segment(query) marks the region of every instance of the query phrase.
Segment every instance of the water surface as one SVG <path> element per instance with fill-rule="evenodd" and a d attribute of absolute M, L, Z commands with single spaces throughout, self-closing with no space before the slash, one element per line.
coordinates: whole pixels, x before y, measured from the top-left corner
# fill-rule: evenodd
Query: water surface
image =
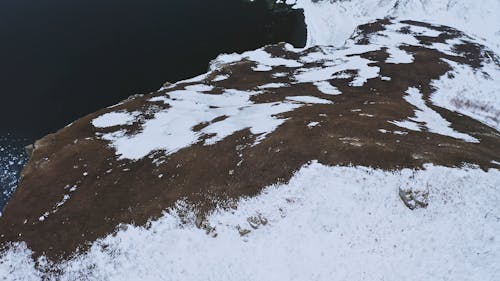
<path fill-rule="evenodd" d="M 23 161 L 22 147 L 47 134 L 53 132 L 84 115 L 117 102 L 133 94 L 150 92 L 159 88 L 164 82 L 185 79 L 205 72 L 209 61 L 221 53 L 240 52 L 257 48 L 267 44 L 285 41 L 299 47 L 305 44 L 306 34 L 302 12 L 295 10 L 272 10 L 266 1 L 249 2 L 240 0 L 140 0 L 0 0 L 0 138 L 0 196 L 0 210 L 6 199 L 5 190 L 11 190 Z"/>

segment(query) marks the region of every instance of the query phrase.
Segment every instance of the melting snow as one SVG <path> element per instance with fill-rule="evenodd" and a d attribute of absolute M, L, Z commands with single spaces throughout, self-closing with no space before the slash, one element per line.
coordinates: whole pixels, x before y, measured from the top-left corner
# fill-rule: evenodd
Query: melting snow
<path fill-rule="evenodd" d="M 475 138 L 466 134 L 457 132 L 450 127 L 451 123 L 449 122 L 436 112 L 426 105 L 422 95 L 418 89 L 414 88 L 409 88 L 407 94 L 404 98 L 411 104 L 417 108 L 415 112 L 415 117 L 408 118 L 411 120 L 397 121 L 392 123 L 401 127 L 416 131 L 421 131 L 417 123 L 421 123 L 425 125 L 430 132 L 449 136 L 455 138 L 462 139 L 468 142 L 480 142 Z"/>
<path fill-rule="evenodd" d="M 281 58 L 277 57 L 273 57 L 270 53 L 267 52 L 262 49 L 257 49 L 257 50 L 245 52 L 241 54 L 232 53 L 234 54 L 222 54 L 218 56 L 215 60 L 211 62 L 211 69 L 213 70 L 223 64 L 231 63 L 240 61 L 244 59 L 250 60 L 258 63 L 257 67 L 263 68 L 260 71 L 265 71 L 270 70 L 272 66 L 278 66 L 282 65 L 288 67 L 299 67 L 303 66 L 303 64 L 294 60 Z"/>
<path fill-rule="evenodd" d="M 432 86 L 436 87 L 436 92 L 432 94 L 431 99 L 434 104 L 467 115 L 488 125 L 500 131 L 500 66 L 495 65 L 493 62 L 483 65 L 483 71 L 477 71 L 466 65 L 461 65 L 448 60 L 444 60 L 452 66 L 451 77 L 447 74 L 443 75 L 440 79 L 432 82 Z"/>
<path fill-rule="evenodd" d="M 268 84 L 262 85 L 257 88 L 262 89 L 277 88 L 288 87 L 291 85 L 284 83 L 270 83 Z"/>
<path fill-rule="evenodd" d="M 407 53 L 407 52 L 398 48 L 388 48 L 389 58 L 385 61 L 388 63 L 393 63 L 397 64 L 402 63 L 412 63 L 414 59 L 412 55 Z"/>
<path fill-rule="evenodd" d="M 102 115 L 96 118 L 92 121 L 93 126 L 100 128 L 104 128 L 109 127 L 126 125 L 130 124 L 134 122 L 138 113 L 122 112 L 111 112 Z"/>
<path fill-rule="evenodd" d="M 308 128 L 312 128 L 320 124 L 319 122 L 311 122 L 307 124 L 307 126 Z"/>
<path fill-rule="evenodd" d="M 458 1 L 440 0 L 376 0 L 325 1 L 297 0 L 296 8 L 304 9 L 305 20 L 307 27 L 307 46 L 322 45 L 328 45 L 341 46 L 351 36 L 353 31 L 358 25 L 368 23 L 380 18 L 393 17 L 400 19 L 410 19 L 455 27 L 479 38 L 486 45 L 500 53 L 500 18 L 497 13 L 500 9 L 500 0 L 484 0 L 480 2 L 476 0 L 462 0 Z M 426 31 L 426 36 L 437 36 L 436 32 Z M 412 29 L 418 32 L 418 29 Z"/>
<path fill-rule="evenodd" d="M 319 98 L 310 96 L 292 96 L 285 99 L 289 100 L 303 103 L 318 104 L 330 104 L 334 103 L 332 101 Z"/>
<path fill-rule="evenodd" d="M 272 74 L 272 77 L 277 78 L 286 77 L 290 74 L 281 72 L 280 73 L 276 73 Z"/>
<path fill-rule="evenodd" d="M 164 96 L 153 97 L 150 101 L 162 101 L 171 107 L 155 114 L 154 118 L 146 121 L 142 126 L 142 130 L 134 135 L 126 135 L 124 131 L 119 131 L 103 135 L 104 139 L 111 141 L 118 155 L 122 158 L 133 159 L 139 159 L 156 150 L 164 150 L 168 155 L 199 141 L 203 135 L 216 134 L 203 143 L 208 144 L 213 144 L 238 131 L 248 128 L 252 133 L 263 137 L 277 128 L 285 121 L 275 116 L 278 114 L 293 110 L 302 105 L 290 102 L 282 102 L 255 104 L 250 101 L 250 96 L 259 92 L 228 90 L 219 95 L 203 94 L 200 90 L 206 91 L 211 88 L 200 85 L 195 85 L 183 90 L 173 91 Z M 332 103 L 329 101 L 312 97 L 303 97 L 296 101 L 308 103 Z M 193 127 L 204 122 L 208 122 L 221 117 L 225 119 L 213 123 L 198 132 L 194 131 Z"/>
<path fill-rule="evenodd" d="M 356 56 L 337 58 L 331 61 L 326 62 L 324 67 L 305 69 L 300 69 L 294 78 L 300 83 L 325 81 L 332 79 L 334 74 L 349 70 L 357 70 L 358 72 L 354 79 L 350 84 L 352 86 L 359 87 L 364 85 L 367 81 L 369 79 L 378 77 L 380 69 L 376 66 L 368 66 L 372 61 Z M 338 56 L 342 54 L 342 52 L 332 54 Z"/>
<path fill-rule="evenodd" d="M 60 265 L 63 280 L 355 280 L 500 280 L 500 223 L 500 171 L 490 170 L 486 172 L 474 167 L 449 168 L 427 165 L 425 170 L 384 171 L 360 167 L 328 167 L 313 163 L 302 168 L 288 184 L 270 186 L 255 198 L 241 199 L 236 210 L 218 210 L 207 218 L 207 223 L 216 229 L 217 236 L 213 237 L 191 224 L 182 225 L 174 210 L 146 228 L 131 226 L 94 244 L 89 252 Z M 252 92 L 229 90 L 221 95 L 205 95 L 212 88 L 202 85 L 195 85 L 150 100 L 167 102 L 172 108 L 155 113 L 154 119 L 146 120 L 140 133 L 130 136 L 123 130 L 104 135 L 105 139 L 111 140 L 122 158 L 138 159 L 157 149 L 163 149 L 170 153 L 199 141 L 202 134 L 215 133 L 205 144 L 217 142 L 237 131 L 248 128 L 255 134 L 267 135 L 284 122 L 275 115 L 303 106 L 297 103 L 332 103 L 327 100 L 309 96 L 286 97 L 289 102 L 254 104 L 248 99 Z M 320 1 L 298 0 L 296 8 L 304 8 L 308 30 L 308 45 L 324 44 L 342 45 L 357 25 L 390 15 L 447 24 L 486 38 L 489 46 L 500 51 L 499 17 L 500 1 L 485 0 L 479 6 L 475 0 L 451 1 L 384 0 Z M 387 29 L 374 41 L 380 46 L 353 46 L 342 49 L 324 47 L 321 52 L 309 54 L 298 61 L 274 57 L 261 49 L 241 54 L 221 55 L 211 65 L 212 70 L 219 64 L 239 61 L 244 58 L 256 62 L 255 71 L 271 71 L 273 66 L 302 67 L 304 62 L 323 61 L 324 67 L 306 70 L 296 70 L 295 77 L 298 83 L 313 83 L 324 94 L 339 94 L 327 81 L 334 78 L 351 78 L 344 70 L 358 70 L 350 86 L 360 86 L 379 75 L 378 67 L 369 65 L 371 61 L 356 55 L 390 45 L 388 63 L 408 63 L 413 61 L 413 56 L 400 49 L 394 43 L 416 44 L 414 36 L 394 33 L 400 24 Z M 435 104 L 473 117 L 498 129 L 498 67 L 493 64 L 485 66 L 489 75 L 446 61 L 454 68 L 453 77 L 445 76 L 432 84 L 439 90 L 430 98 Z M 450 123 L 427 105 L 418 89 L 410 88 L 405 99 L 417 108 L 414 118 L 393 123 L 408 129 L 418 131 L 425 125 L 429 131 L 477 143 L 474 137 L 452 130 Z M 42 258 L 36 268 L 25 245 L 19 244 L 0 256 L 0 275 L 15 280 L 43 280 L 44 264 Z M 399 188 L 429 191 L 429 207 L 411 211 L 403 205 L 398 195 Z M 127 125 L 133 123 L 139 113 L 111 112 L 94 119 L 91 124 L 99 128 Z M 192 130 L 193 126 L 221 117 L 226 119 L 211 124 L 197 133 Z M 412 26 L 411 31 L 430 36 L 438 36 L 439 32 Z M 449 45 L 436 43 L 431 46 L 449 54 L 455 53 Z M 181 82 L 200 82 L 208 76 L 204 74 Z M 255 224 L 254 217 L 265 219 L 266 224 Z M 57 208 L 70 199 L 69 195 L 64 195 Z M 50 213 L 46 212 L 38 219 L 43 222 Z M 316 126 L 319 122 L 309 122 L 308 127 Z M 401 136 L 407 132 L 393 131 Z M 217 81 L 228 78 L 220 75 Z M 186 213 L 194 221 L 194 214 Z M 250 230 L 242 236 L 242 229 Z"/>
<path fill-rule="evenodd" d="M 212 81 L 216 82 L 228 79 L 231 76 L 227 75 L 219 75 L 215 77 Z"/>
<path fill-rule="evenodd" d="M 328 95 L 338 95 L 342 93 L 336 88 L 337 87 L 330 85 L 332 84 L 327 81 L 317 81 L 319 82 L 314 82 L 314 84 L 318 89 L 321 92 Z"/>
<path fill-rule="evenodd" d="M 408 26 L 411 31 L 411 32 L 416 33 L 419 35 L 424 36 L 434 37 L 438 37 L 442 32 L 424 27 L 413 25 L 408 25 Z"/>

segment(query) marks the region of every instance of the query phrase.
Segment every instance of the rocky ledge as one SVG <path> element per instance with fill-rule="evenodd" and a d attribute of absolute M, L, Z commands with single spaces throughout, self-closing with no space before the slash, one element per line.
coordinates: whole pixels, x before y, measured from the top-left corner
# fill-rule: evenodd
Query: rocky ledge
<path fill-rule="evenodd" d="M 212 62 L 209 72 L 198 77 L 165 86 L 156 92 L 132 97 L 116 105 L 85 116 L 57 132 L 36 142 L 29 162 L 23 171 L 19 186 L 0 219 L 0 241 L 6 248 L 14 242 L 23 242 L 37 255 L 45 255 L 52 259 L 65 258 L 88 247 L 93 241 L 111 234 L 125 224 L 146 225 L 182 199 L 198 214 L 197 225 L 203 227 L 203 217 L 215 207 L 233 208 L 238 197 L 257 195 L 264 187 L 289 180 L 300 167 L 315 160 L 324 165 L 358 165 L 390 170 L 406 168 L 423 169 L 426 163 L 452 167 L 474 165 L 483 169 L 500 168 L 499 93 L 500 64 L 498 56 L 472 38 L 452 28 L 411 21 L 384 19 L 360 27 L 342 48 L 319 46 L 306 49 L 295 49 L 286 44 L 275 45 L 242 54 L 222 55 Z M 409 207 L 427 206 L 409 191 L 401 191 L 403 201 Z"/>

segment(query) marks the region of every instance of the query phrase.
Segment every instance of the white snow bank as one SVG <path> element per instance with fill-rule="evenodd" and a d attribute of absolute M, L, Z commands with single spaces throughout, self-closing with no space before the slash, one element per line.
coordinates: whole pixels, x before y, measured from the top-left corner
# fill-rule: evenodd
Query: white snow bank
<path fill-rule="evenodd" d="M 261 48 L 256 50 L 244 52 L 245 53 L 239 54 L 235 53 L 231 54 L 221 54 L 214 60 L 210 64 L 210 69 L 214 70 L 221 65 L 235 62 L 240 61 L 244 59 L 256 62 L 258 67 L 268 68 L 274 66 L 300 67 L 304 65 L 294 60 L 281 58 L 277 57 L 273 57 L 272 55 Z"/>
<path fill-rule="evenodd" d="M 333 78 L 334 74 L 348 70 L 355 70 L 358 72 L 354 79 L 350 84 L 352 87 L 361 87 L 370 79 L 378 77 L 380 68 L 376 66 L 368 66 L 372 61 L 356 56 L 352 56 L 350 57 L 338 58 L 327 63 L 332 66 L 326 66 L 318 68 L 300 69 L 295 76 L 295 78 L 299 83 L 316 82 L 324 81 Z M 337 53 L 331 53 L 332 57 L 337 57 Z"/>
<path fill-rule="evenodd" d="M 452 137 L 455 138 L 464 140 L 468 142 L 472 142 L 479 143 L 479 140 L 467 134 L 461 133 L 454 130 L 450 127 L 451 123 L 446 120 L 438 113 L 427 106 L 423 98 L 423 96 L 417 88 L 410 88 L 406 93 L 405 100 L 416 108 L 414 117 L 410 117 L 409 120 L 397 121 L 393 121 L 392 123 L 404 128 L 416 131 L 420 131 L 420 124 L 425 125 L 426 129 L 431 132 Z"/>
<path fill-rule="evenodd" d="M 320 81 L 312 83 L 318 88 L 318 90 L 324 94 L 331 95 L 337 95 L 341 94 L 337 87 L 333 86 L 327 81 Z"/>
<path fill-rule="evenodd" d="M 215 228 L 216 238 L 191 225 L 182 226 L 176 215 L 166 215 L 158 221 L 152 223 L 150 228 L 130 227 L 93 245 L 90 252 L 60 266 L 63 273 L 59 280 L 214 280 L 218 281 L 233 280 L 305 280 L 385 280 L 389 281 L 454 280 L 500 280 L 500 208 L 500 170 L 485 171 L 475 168 L 448 168 L 428 165 L 423 171 L 406 170 L 391 172 L 359 167 L 329 167 L 313 163 L 302 168 L 288 184 L 268 187 L 257 197 L 240 200 L 237 210 L 218 211 L 208 217 L 208 223 Z M 21 246 L 11 250 L 0 259 L 0 275 L 8 280 L 40 280 L 40 274 L 29 260 L 29 251 Z M 410 211 L 401 201 L 398 195 L 399 188 L 429 191 L 429 207 Z M 252 231 L 241 237 L 238 229 Z"/>
<path fill-rule="evenodd" d="M 133 123 L 136 118 L 138 114 L 139 113 L 121 112 L 111 112 L 102 115 L 96 118 L 92 121 L 93 126 L 97 127 L 98 128 L 103 128 L 115 126 L 120 126 L 129 124 Z"/>
<path fill-rule="evenodd" d="M 488 125 L 500 131 L 500 67 L 492 63 L 486 64 L 482 67 L 482 71 L 477 71 L 466 65 L 461 65 L 448 60 L 444 60 L 453 67 L 451 75 L 445 74 L 438 80 L 432 82 L 432 84 L 437 90 L 432 94 L 431 99 L 434 104 L 467 115 Z"/>
<path fill-rule="evenodd" d="M 358 25 L 367 23 L 389 16 L 398 18 L 415 20 L 454 27 L 471 35 L 480 38 L 489 47 L 500 53 L 500 18 L 498 14 L 500 10 L 500 0 L 494 0 L 411 0 L 320 0 L 315 3 L 310 0 L 296 0 L 296 8 L 304 9 L 304 12 L 308 35 L 308 46 L 319 45 L 330 45 L 341 46 L 351 35 Z"/>

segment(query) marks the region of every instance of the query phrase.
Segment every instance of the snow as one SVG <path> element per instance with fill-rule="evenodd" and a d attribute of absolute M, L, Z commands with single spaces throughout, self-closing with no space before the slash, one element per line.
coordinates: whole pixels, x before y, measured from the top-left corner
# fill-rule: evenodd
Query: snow
<path fill-rule="evenodd" d="M 500 67 L 491 62 L 483 66 L 481 71 L 477 71 L 466 65 L 461 65 L 448 60 L 444 60 L 453 67 L 452 73 L 452 78 L 445 74 L 438 80 L 433 81 L 432 86 L 436 87 L 436 92 L 432 94 L 431 99 L 434 104 L 451 110 L 456 111 L 480 121 L 500 131 Z"/>
<path fill-rule="evenodd" d="M 325 67 L 305 69 L 300 69 L 294 78 L 300 83 L 313 82 L 317 82 L 332 79 L 334 74 L 347 70 L 356 70 L 359 72 L 350 85 L 354 87 L 361 87 L 370 79 L 377 77 L 380 70 L 378 66 L 368 66 L 372 61 L 356 56 L 340 58 L 325 64 Z"/>
<path fill-rule="evenodd" d="M 402 63 L 412 63 L 414 60 L 413 55 L 409 54 L 405 51 L 400 48 L 401 46 L 410 45 L 420 45 L 418 40 L 411 34 L 404 34 L 399 31 L 404 27 L 409 27 L 409 25 L 404 24 L 397 22 L 385 26 L 385 30 L 379 32 L 375 35 L 372 36 L 370 40 L 372 44 L 384 46 L 390 57 L 385 61 L 388 63 L 393 63 L 397 64 Z"/>
<path fill-rule="evenodd" d="M 149 100 L 154 102 L 161 101 L 167 104 L 171 107 L 154 114 L 154 118 L 145 121 L 140 132 L 134 135 L 128 135 L 121 130 L 105 134 L 101 137 L 111 142 L 120 158 L 135 160 L 140 159 L 152 152 L 158 150 L 164 150 L 167 155 L 189 146 L 202 140 L 203 135 L 216 134 L 212 137 L 203 140 L 205 145 L 213 144 L 236 132 L 248 128 L 254 135 L 259 135 L 260 139 L 272 132 L 285 121 L 275 115 L 293 110 L 303 105 L 288 101 L 258 104 L 251 102 L 249 97 L 260 92 L 229 90 L 219 95 L 205 94 L 199 90 L 206 91 L 211 88 L 201 85 L 191 85 L 182 90 L 173 91 L 163 96 L 154 97 Z M 193 127 L 204 122 L 208 122 L 221 117 L 227 117 L 220 121 L 212 123 L 198 132 L 194 131 Z M 310 97 L 309 99 L 303 98 L 297 101 L 308 103 L 332 103 L 326 100 Z"/>
<path fill-rule="evenodd" d="M 216 228 L 212 235 L 194 226 L 195 217 L 181 201 L 177 207 L 191 223 L 182 225 L 176 210 L 171 210 L 148 228 L 130 226 L 93 244 L 90 251 L 58 266 L 62 273 L 58 280 L 218 280 L 306 280 L 408 280 L 500 280 L 500 240 L 497 236 L 500 231 L 500 170 L 483 171 L 475 167 L 451 168 L 428 165 L 422 170 L 385 171 L 362 167 L 331 167 L 312 162 L 298 171 L 289 183 L 267 187 L 259 196 L 239 200 L 237 209 L 219 209 L 207 217 L 207 224 Z M 7 276 L 7 280 L 41 280 L 46 262 L 42 259 L 37 270 L 29 257 L 30 253 L 22 243 L 2 255 L 0 262 L 0 276 Z M 400 189 L 425 190 L 429 192 L 429 204 L 427 208 L 409 210 L 397 195 Z"/>
<path fill-rule="evenodd" d="M 310 96 L 290 96 L 292 97 L 287 97 L 288 100 L 304 103 L 315 104 L 330 104 L 334 103 L 332 101 L 319 98 Z"/>
<path fill-rule="evenodd" d="M 395 130 L 397 131 L 391 131 L 384 129 L 379 129 L 378 131 L 385 134 L 386 133 L 392 133 L 398 135 L 405 135 L 409 134 L 407 132 L 399 131 Z"/>
<path fill-rule="evenodd" d="M 284 83 L 267 83 L 269 84 L 262 85 L 257 88 L 261 89 L 278 88 L 288 87 L 291 85 Z"/>
<path fill-rule="evenodd" d="M 40 216 L 38 220 L 41 222 L 45 221 L 45 219 L 47 219 L 51 213 L 53 214 L 57 212 L 67 201 L 71 199 L 71 195 L 69 194 L 64 194 L 59 202 L 57 202 L 51 210 L 45 212 Z M 68 190 L 69 193 L 72 193 L 76 191 L 77 189 L 77 185 L 67 185 L 63 188 L 66 190 Z"/>
<path fill-rule="evenodd" d="M 306 63 L 316 62 L 315 63 L 321 62 L 324 66 L 313 68 L 300 68 L 295 71 L 294 79 L 299 83 L 314 83 L 320 91 L 326 94 L 340 94 L 327 80 L 334 79 L 350 78 L 352 76 L 343 72 L 351 69 L 357 73 L 350 85 L 354 87 L 358 87 L 362 86 L 370 79 L 378 77 L 380 69 L 379 67 L 368 65 L 373 62 L 358 55 L 366 52 L 380 50 L 381 47 L 377 45 L 368 46 L 354 45 L 352 41 L 347 44 L 341 48 L 321 47 L 320 51 L 309 53 L 301 57 L 300 61 Z"/>
<path fill-rule="evenodd" d="M 474 142 L 479 143 L 479 140 L 469 135 L 455 131 L 450 127 L 451 123 L 449 122 L 436 112 L 426 105 L 422 95 L 418 89 L 414 88 L 409 88 L 406 93 L 405 100 L 417 108 L 415 112 L 415 117 L 410 117 L 409 120 L 405 120 L 401 122 L 396 121 L 391 123 L 404 128 L 416 131 L 421 131 L 418 123 L 425 125 L 430 132 L 448 136 L 455 138 L 464 140 L 468 142 Z"/>
<path fill-rule="evenodd" d="M 315 127 L 320 124 L 320 122 L 311 122 L 306 125 L 308 126 L 306 127 L 311 128 Z"/>
<path fill-rule="evenodd" d="M 313 161 L 297 172 L 288 184 L 268 186 L 259 196 L 239 199 L 237 210 L 217 209 L 207 217 L 207 224 L 216 228 L 214 233 L 194 227 L 195 216 L 182 201 L 148 228 L 131 226 L 94 243 L 89 252 L 58 265 L 62 276 L 46 276 L 45 269 L 53 266 L 41 258 L 36 267 L 29 250 L 21 242 L 0 255 L 0 276 L 7 280 L 314 280 L 500 280 L 500 208 L 500 171 L 492 169 L 485 171 L 473 166 L 450 168 L 428 165 L 422 170 L 385 171 L 364 167 L 328 167 Z M 246 59 L 255 62 L 254 71 L 271 71 L 276 65 L 297 68 L 293 75 L 296 83 L 313 83 L 325 96 L 342 94 L 328 80 L 352 78 L 345 70 L 357 70 L 351 86 L 358 87 L 379 76 L 379 68 L 357 54 L 384 49 L 389 53 L 388 63 L 412 63 L 414 57 L 401 49 L 405 45 L 419 45 L 414 35 L 396 32 L 407 25 L 397 22 L 371 38 L 373 45 L 359 46 L 348 40 L 358 25 L 388 16 L 450 25 L 466 32 L 495 51 L 500 51 L 500 1 L 390 0 L 319 1 L 297 0 L 296 7 L 304 9 L 308 33 L 308 45 L 330 45 L 343 47 L 321 47 L 320 51 L 308 54 L 297 61 L 273 56 L 262 49 L 238 54 L 222 54 L 210 64 L 212 72 L 221 65 Z M 329 100 L 311 96 L 290 96 L 279 102 L 256 104 L 249 99 L 260 91 L 240 91 L 228 89 L 220 95 L 205 94 L 213 87 L 198 83 L 149 100 L 163 102 L 171 106 L 155 114 L 153 119 L 145 120 L 139 133 L 130 136 L 124 128 L 100 136 L 110 141 L 120 158 L 139 159 L 156 150 L 170 154 L 201 141 L 206 145 L 218 142 L 240 130 L 248 129 L 261 140 L 286 121 L 277 116 L 308 104 L 332 104 Z M 479 142 L 476 138 L 451 128 L 450 123 L 430 107 L 430 103 L 467 115 L 500 130 L 499 66 L 490 61 L 480 71 L 444 59 L 452 68 L 452 76 L 446 74 L 431 84 L 436 90 L 426 102 L 417 88 L 409 88 L 404 97 L 415 109 L 415 116 L 392 123 L 409 130 L 424 130 L 470 142 Z M 104 114 L 91 121 L 96 128 L 131 125 L 140 113 L 118 111 Z M 429 207 L 409 211 L 397 194 L 401 190 L 424 190 L 429 192 Z M 431 47 L 451 55 L 456 54 L 451 46 L 461 40 L 449 41 L 445 44 L 434 43 Z M 428 36 L 439 36 L 440 32 L 418 26 L 409 26 L 412 32 Z M 51 212 L 55 212 L 72 197 L 64 193 Z M 208 73 L 174 84 L 202 82 Z M 258 87 L 264 90 L 288 85 L 282 83 L 271 83 Z M 323 67 L 303 69 L 304 63 L 321 62 Z M 196 133 L 192 128 L 204 121 L 210 124 Z M 379 129 L 378 132 L 404 135 L 408 132 Z M 179 211 L 192 221 L 186 225 L 180 222 Z M 355 146 L 359 140 L 352 138 L 339 138 Z M 228 75 L 219 75 L 213 81 L 227 80 Z M 46 212 L 39 217 L 40 224 L 50 215 Z M 318 126 L 320 122 L 308 122 L 307 128 Z M 275 73 L 273 77 L 284 77 L 289 74 Z M 201 136 L 212 134 L 207 140 Z M 389 82 L 391 77 L 380 77 Z M 77 190 L 75 185 L 68 192 Z"/>
<path fill-rule="evenodd" d="M 394 17 L 399 20 L 409 19 L 454 27 L 481 40 L 484 44 L 500 53 L 500 18 L 498 14 L 500 7 L 500 0 L 485 0 L 481 1 L 473 0 L 373 0 L 322 1 L 297 0 L 295 8 L 303 9 L 308 33 L 307 46 L 322 45 L 328 45 L 341 46 L 350 37 L 357 26 L 385 17 Z"/>
<path fill-rule="evenodd" d="M 229 78 L 231 76 L 227 75 L 219 75 L 215 77 L 212 81 L 217 82 L 225 80 Z"/>
<path fill-rule="evenodd" d="M 318 89 L 321 92 L 328 95 L 338 95 L 342 93 L 336 88 L 337 87 L 331 85 L 328 81 L 317 81 L 319 82 L 314 82 L 314 84 Z"/>
<path fill-rule="evenodd" d="M 136 113 L 124 112 L 111 112 L 102 115 L 96 118 L 92 121 L 93 126 L 97 127 L 98 128 L 105 128 L 109 127 L 126 125 L 130 124 L 134 122 L 138 114 Z"/>
<path fill-rule="evenodd" d="M 270 66 L 260 64 L 256 65 L 258 66 L 252 67 L 252 70 L 257 71 L 264 72 L 271 71 L 272 69 L 272 67 Z"/>
<path fill-rule="evenodd" d="M 422 36 L 437 37 L 441 34 L 441 33 L 442 32 L 438 31 L 424 27 L 414 25 L 410 25 L 409 27 L 411 32 L 416 33 Z"/>
<path fill-rule="evenodd" d="M 376 115 L 364 113 L 360 113 L 359 116 L 368 117 L 372 118 L 373 117 Z"/>
<path fill-rule="evenodd" d="M 241 54 L 221 54 L 214 60 L 210 63 L 211 67 L 211 70 L 217 69 L 220 65 L 225 64 L 233 63 L 245 59 L 259 63 L 257 65 L 258 71 L 267 71 L 273 69 L 270 67 L 276 66 L 299 67 L 304 65 L 294 60 L 277 57 L 273 57 L 270 53 L 266 52 L 263 48 L 252 51 L 248 51 Z"/>
<path fill-rule="evenodd" d="M 193 85 L 189 85 L 185 87 L 185 90 L 189 91 L 206 92 L 213 90 L 214 87 L 209 85 L 201 84 L 197 84 Z"/>
<path fill-rule="evenodd" d="M 276 73 L 272 74 L 272 77 L 277 78 L 285 77 L 288 76 L 288 73 L 280 72 L 278 73 Z"/>
<path fill-rule="evenodd" d="M 350 87 L 362 87 L 371 79 L 380 78 L 380 69 L 369 59 L 361 57 L 363 53 L 385 50 L 389 53 L 388 63 L 413 63 L 413 56 L 402 49 L 406 45 L 422 46 L 412 33 L 401 33 L 402 28 L 419 34 L 438 35 L 438 32 L 422 27 L 415 27 L 393 19 L 384 29 L 371 35 L 369 45 L 358 45 L 355 40 L 348 40 L 343 47 L 318 47 L 311 53 L 286 45 L 287 51 L 302 55 L 296 60 L 275 57 L 263 48 L 239 54 L 222 54 L 210 64 L 211 71 L 219 70 L 223 64 L 232 63 L 242 60 L 249 60 L 255 62 L 254 69 L 260 71 L 270 71 L 276 66 L 283 65 L 291 68 L 290 83 L 272 82 L 259 86 L 257 91 L 239 91 L 228 89 L 221 95 L 205 94 L 214 87 L 198 83 L 149 100 L 168 104 L 169 108 L 155 113 L 153 120 L 145 120 L 139 133 L 131 135 L 121 128 L 116 131 L 99 136 L 104 139 L 110 141 L 120 158 L 137 160 L 156 150 L 162 150 L 168 155 L 199 142 L 210 145 L 220 141 L 238 131 L 248 129 L 257 136 L 257 143 L 286 121 L 278 117 L 280 113 L 288 112 L 309 103 L 330 104 L 329 100 L 311 96 L 290 96 L 277 103 L 255 104 L 251 101 L 251 96 L 259 94 L 269 89 L 291 86 L 302 83 L 311 83 L 324 95 L 337 95 L 342 94 L 331 82 L 335 79 L 351 79 Z M 431 103 L 470 116 L 495 128 L 499 128 L 500 104 L 497 93 L 500 89 L 497 82 L 500 76 L 500 69 L 491 59 L 480 71 L 445 60 L 453 69 L 453 77 L 447 74 L 431 84 L 438 91 L 431 96 Z M 395 120 L 391 122 L 405 129 L 417 131 L 424 130 L 472 142 L 479 142 L 475 137 L 453 130 L 449 122 L 432 109 L 414 89 L 410 89 L 405 99 L 416 107 L 415 116 L 406 120 Z M 116 112 L 106 114 L 93 120 L 95 126 L 109 126 L 131 122 L 134 113 Z M 435 43 L 429 47 L 453 56 L 458 55 L 454 45 L 473 38 L 466 37 L 447 40 L 446 44 Z M 208 78 L 206 74 L 185 81 L 192 83 Z M 193 127 L 202 123 L 209 124 L 199 131 L 194 131 Z M 309 63 L 314 63 L 317 67 L 303 66 Z M 382 81 L 388 81 L 391 77 L 381 77 Z M 374 115 L 363 114 L 365 118 Z M 209 138 L 203 137 L 210 134 L 214 135 Z M 283 76 L 279 72 L 275 77 Z M 212 123 L 212 120 L 223 119 Z"/>
<path fill-rule="evenodd" d="M 389 122 L 391 123 L 402 128 L 405 128 L 414 131 L 421 131 L 419 124 L 413 121 L 407 120 L 403 120 L 401 121 L 393 121 Z"/>
<path fill-rule="evenodd" d="M 397 64 L 402 63 L 412 63 L 414 58 L 411 54 L 409 54 L 403 50 L 396 48 L 390 48 L 388 49 L 389 57 L 386 61 L 388 63 L 393 63 Z"/>
<path fill-rule="evenodd" d="M 213 123 L 202 130 L 203 133 L 208 134 L 215 134 L 214 136 L 206 140 L 205 144 L 209 145 L 220 141 L 236 132 L 248 127 L 253 135 L 260 135 L 259 140 L 263 138 L 268 134 L 272 132 L 284 122 L 284 119 L 279 119 L 273 116 L 278 114 L 290 111 L 301 106 L 296 104 L 286 103 L 269 103 L 257 104 L 243 108 L 239 112 L 220 122 Z M 316 103 L 320 103 L 321 101 L 316 101 Z"/>
<path fill-rule="evenodd" d="M 207 78 L 208 72 L 207 73 L 201 74 L 192 78 L 191 78 L 177 82 L 177 83 L 170 85 L 170 87 L 177 85 L 181 83 L 191 83 L 200 82 Z M 168 86 L 167 88 L 169 88 Z"/>

